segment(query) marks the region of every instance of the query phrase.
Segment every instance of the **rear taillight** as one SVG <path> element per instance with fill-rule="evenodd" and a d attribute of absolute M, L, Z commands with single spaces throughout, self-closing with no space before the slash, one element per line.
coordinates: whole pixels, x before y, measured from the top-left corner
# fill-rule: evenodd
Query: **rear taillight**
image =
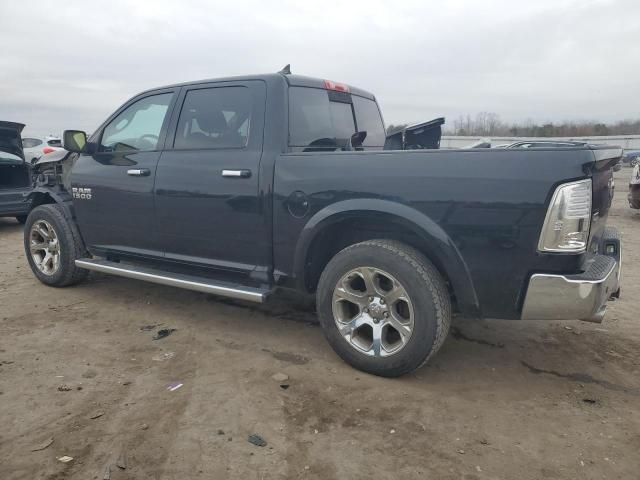
<path fill-rule="evenodd" d="M 538 246 L 538 250 L 542 252 L 555 252 L 580 253 L 586 250 L 588 239 L 591 215 L 592 183 L 590 179 L 568 183 L 558 186 L 551 200 L 540 237 Z"/>
<path fill-rule="evenodd" d="M 349 93 L 350 91 L 349 86 L 344 84 L 340 84 L 329 80 L 325 80 L 324 83 L 326 89 L 341 92 Z"/>
<path fill-rule="evenodd" d="M 53 152 L 57 150 L 55 149 L 50 147 L 47 147 L 43 148 L 43 154 L 45 155 Z"/>

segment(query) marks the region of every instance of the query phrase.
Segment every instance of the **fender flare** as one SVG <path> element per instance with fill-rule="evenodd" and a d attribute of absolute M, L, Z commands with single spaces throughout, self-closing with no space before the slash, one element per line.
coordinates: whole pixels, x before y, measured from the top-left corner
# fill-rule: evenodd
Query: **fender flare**
<path fill-rule="evenodd" d="M 427 257 L 435 261 L 448 277 L 456 297 L 459 309 L 466 316 L 480 317 L 480 306 L 470 272 L 458 248 L 446 232 L 433 220 L 421 212 L 411 207 L 401 203 L 380 199 L 350 199 L 331 204 L 315 213 L 306 224 L 300 234 L 294 253 L 294 272 L 299 286 L 303 287 L 305 283 L 305 266 L 308 253 L 315 238 L 326 228 L 349 217 L 365 213 L 387 214 L 395 217 L 422 239 L 428 247 Z"/>
<path fill-rule="evenodd" d="M 56 190 L 49 188 L 39 186 L 32 189 L 28 196 L 31 206 L 31 210 L 37 206 L 48 203 L 55 203 L 61 206 L 65 217 L 68 221 L 73 222 L 75 218 L 73 207 L 72 198 L 70 194 L 63 190 Z M 38 201 L 48 197 L 54 202 L 42 201 Z"/>

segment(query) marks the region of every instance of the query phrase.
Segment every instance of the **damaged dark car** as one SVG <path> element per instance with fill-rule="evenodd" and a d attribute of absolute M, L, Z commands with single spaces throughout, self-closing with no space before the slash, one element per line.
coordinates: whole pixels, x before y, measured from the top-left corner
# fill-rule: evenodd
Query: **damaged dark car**
<path fill-rule="evenodd" d="M 31 175 L 31 167 L 25 160 L 22 146 L 21 135 L 24 125 L 16 122 L 0 121 L 0 217 L 14 217 L 21 223 L 25 222 L 30 209 Z"/>

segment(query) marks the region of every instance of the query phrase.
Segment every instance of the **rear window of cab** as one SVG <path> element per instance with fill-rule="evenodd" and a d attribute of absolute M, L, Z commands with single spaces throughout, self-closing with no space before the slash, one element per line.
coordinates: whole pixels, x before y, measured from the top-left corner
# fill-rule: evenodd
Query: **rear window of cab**
<path fill-rule="evenodd" d="M 344 92 L 339 92 L 316 88 L 304 87 L 289 87 L 289 147 L 311 151 L 332 151 L 343 149 L 348 143 L 350 138 L 357 132 L 367 132 L 361 147 L 368 148 L 383 148 L 386 136 L 381 114 L 375 101 L 361 96 Z"/>

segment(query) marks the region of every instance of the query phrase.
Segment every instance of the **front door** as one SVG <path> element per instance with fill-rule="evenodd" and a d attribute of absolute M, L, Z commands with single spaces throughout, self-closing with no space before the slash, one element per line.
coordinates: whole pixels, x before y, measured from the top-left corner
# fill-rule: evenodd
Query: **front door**
<path fill-rule="evenodd" d="M 178 103 L 181 107 L 174 115 L 171 127 L 173 138 L 169 138 L 159 161 L 156 177 L 156 205 L 159 239 L 167 260 L 199 264 L 203 266 L 248 273 L 257 269 L 264 270 L 269 263 L 271 249 L 263 193 L 259 191 L 259 173 L 264 123 L 265 85 L 259 81 L 207 84 L 184 88 Z"/>
<path fill-rule="evenodd" d="M 114 253 L 161 256 L 161 250 L 158 246 L 155 228 L 155 210 L 153 192 L 156 169 L 161 149 L 165 139 L 168 123 L 176 92 L 170 89 L 136 98 L 121 108 L 92 139 L 97 137 L 97 145 L 93 146 L 94 154 L 80 154 L 72 171 L 72 191 L 74 207 L 79 225 L 85 241 L 91 251 L 99 255 Z"/>

